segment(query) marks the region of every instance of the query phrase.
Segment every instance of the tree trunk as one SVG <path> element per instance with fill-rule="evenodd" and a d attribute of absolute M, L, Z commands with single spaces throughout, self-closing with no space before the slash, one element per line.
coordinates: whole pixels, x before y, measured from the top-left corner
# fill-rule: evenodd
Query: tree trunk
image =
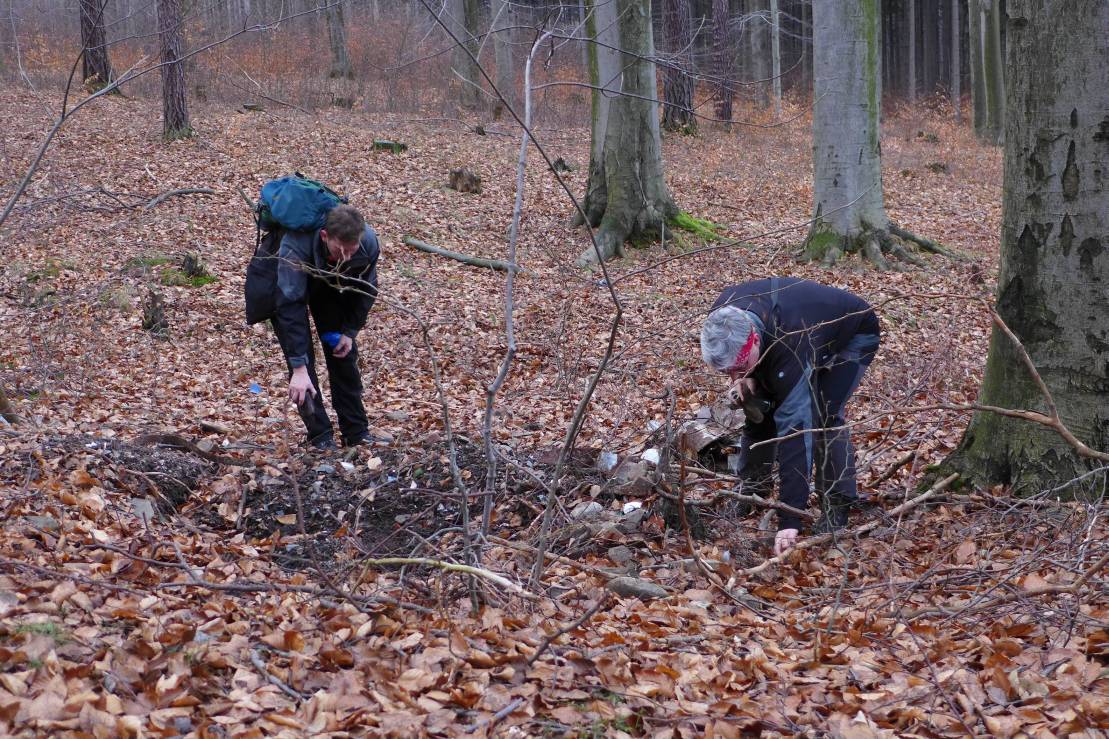
<path fill-rule="evenodd" d="M 733 84 L 734 66 L 733 62 L 734 52 L 730 27 L 730 13 L 729 0 L 712 0 L 713 44 L 713 52 L 714 70 L 718 80 L 717 84 L 715 114 L 716 118 L 728 122 L 732 121 L 734 93 Z"/>
<path fill-rule="evenodd" d="M 908 22 L 907 34 L 908 52 L 907 50 L 908 77 L 907 88 L 909 103 L 916 103 L 917 85 L 916 48 L 916 0 L 908 0 L 906 6 L 907 24 Z"/>
<path fill-rule="evenodd" d="M 951 71 L 950 88 L 951 103 L 954 111 L 955 121 L 961 121 L 961 48 L 960 39 L 961 35 L 959 7 L 959 0 L 951 0 L 951 42 L 950 67 Z"/>
<path fill-rule="evenodd" d="M 1002 241 L 997 311 L 1024 345 L 1053 397 L 1062 421 L 1078 439 L 1094 449 L 1109 450 L 1109 294 L 1109 208 L 1109 186 L 1102 173 L 1109 172 L 1109 58 L 1104 51 L 1104 29 L 1109 28 L 1109 5 L 1102 0 L 1010 0 L 1008 25 L 1009 117 L 1005 139 Z M 1105 473 L 1069 484 L 1098 465 L 1079 457 L 1060 436 L 1043 426 L 987 413 L 975 414 L 958 448 L 944 465 L 976 486 L 1011 485 L 1016 494 L 1050 493 L 1069 497 L 1104 489 Z M 979 403 L 1014 409 L 1045 410 L 1045 400 L 1008 338 L 994 329 Z"/>
<path fill-rule="evenodd" d="M 977 135 L 981 137 L 985 129 L 987 116 L 984 51 L 985 47 L 985 33 L 984 14 L 979 0 L 968 0 L 968 53 L 970 70 L 974 129 Z"/>
<path fill-rule="evenodd" d="M 770 0 L 770 7 L 772 78 L 772 93 L 776 117 L 780 119 L 782 114 L 781 60 L 780 43 L 780 25 L 779 0 Z"/>
<path fill-rule="evenodd" d="M 763 107 L 767 106 L 769 102 L 769 94 L 767 81 L 770 76 L 769 70 L 768 25 L 764 10 L 764 0 L 749 0 L 747 25 L 750 55 L 749 78 L 750 82 L 758 82 L 751 87 L 757 104 Z"/>
<path fill-rule="evenodd" d="M 354 75 L 348 49 L 344 15 L 342 5 L 333 2 L 328 4 L 325 11 L 331 55 L 331 62 L 329 77 L 333 79 L 353 79 Z"/>
<path fill-rule="evenodd" d="M 920 76 L 925 96 L 933 95 L 937 77 L 936 73 L 937 65 L 936 35 L 939 19 L 929 13 L 933 6 L 935 0 L 919 0 L 920 15 L 919 19 L 921 47 L 921 61 Z"/>
<path fill-rule="evenodd" d="M 476 37 L 478 33 L 480 14 L 480 0 L 449 0 L 446 7 L 445 19 L 448 28 L 461 43 L 455 47 L 452 56 L 452 85 L 456 86 L 458 100 L 464 109 L 475 110 L 481 107 L 483 100 L 483 93 L 478 65 L 475 60 L 480 46 Z"/>
<path fill-rule="evenodd" d="M 665 130 L 692 132 L 696 131 L 696 119 L 693 114 L 694 83 L 693 72 L 692 37 L 689 0 L 663 0 L 663 22 L 665 49 L 667 65 L 663 72 L 663 92 L 664 106 L 662 126 Z"/>
<path fill-rule="evenodd" d="M 80 0 L 79 4 L 83 68 L 83 80 L 89 89 L 97 89 L 114 81 L 114 73 L 110 63 L 105 33 L 104 12 L 107 0 Z M 5 17 L 0 22 L 10 26 L 11 21 L 10 17 Z"/>
<path fill-rule="evenodd" d="M 589 0 L 592 9 L 586 32 L 597 41 L 591 45 L 591 81 L 596 88 L 593 93 L 593 117 L 590 171 L 583 207 L 591 226 L 600 226 L 595 236 L 603 259 L 623 254 L 623 245 L 629 238 L 656 235 L 679 213 L 663 179 L 655 65 L 649 61 L 654 54 L 649 0 Z M 577 260 L 579 267 L 597 261 L 595 251 L 591 246 Z"/>
<path fill-rule="evenodd" d="M 494 101 L 494 119 L 499 119 L 503 113 L 503 108 L 506 103 L 515 110 L 519 108 L 515 85 L 515 69 L 513 55 L 512 39 L 514 32 L 512 28 L 516 25 L 515 20 L 514 3 L 507 0 L 491 0 L 491 12 L 492 16 L 491 27 L 495 54 L 497 87 L 504 99 Z M 522 117 L 523 110 L 518 110 Z"/>
<path fill-rule="evenodd" d="M 181 20 L 181 0 L 158 0 L 157 6 L 159 31 L 161 47 L 161 74 L 163 86 L 163 135 L 168 140 L 191 136 L 192 132 L 187 104 L 185 72 L 184 65 L 180 60 L 182 43 Z"/>
<path fill-rule="evenodd" d="M 986 96 L 986 123 L 982 135 L 985 141 L 999 145 L 1004 143 L 1005 123 L 1005 91 L 1003 67 L 1003 57 L 1001 39 L 1001 15 L 1000 0 L 987 0 L 989 9 L 988 18 L 983 18 L 985 35 L 984 56 L 984 80 Z"/>
<path fill-rule="evenodd" d="M 814 225 L 806 244 L 806 257 L 832 264 L 844 253 L 862 249 L 874 232 L 884 234 L 889 224 L 884 206 L 879 142 L 880 86 L 879 58 L 880 42 L 878 34 L 880 17 L 878 0 L 861 0 L 857 3 L 818 2 L 813 5 L 814 60 L 813 154 L 814 172 Z"/>

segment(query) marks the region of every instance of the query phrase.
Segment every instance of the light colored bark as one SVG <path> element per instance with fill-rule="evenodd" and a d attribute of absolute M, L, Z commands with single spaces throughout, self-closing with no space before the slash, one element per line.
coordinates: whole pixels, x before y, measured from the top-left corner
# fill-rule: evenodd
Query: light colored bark
<path fill-rule="evenodd" d="M 861 0 L 857 3 L 815 3 L 813 7 L 814 63 L 813 149 L 815 226 L 806 246 L 807 257 L 833 263 L 843 251 L 856 251 L 869 240 L 869 231 L 888 229 L 888 218 L 884 207 L 879 140 L 880 89 L 879 56 L 879 0 Z"/>
<path fill-rule="evenodd" d="M 1005 138 L 1003 217 L 997 311 L 1023 344 L 1052 396 L 1062 422 L 1081 441 L 1094 449 L 1109 450 L 1109 259 L 1109 187 L 1102 173 L 1109 172 L 1109 55 L 1105 54 L 1104 29 L 1109 27 L 1109 5 L 1101 0 L 1009 0 L 1007 29 L 1008 111 Z M 1039 425 L 981 412 L 972 419 L 960 446 L 946 464 L 976 485 L 1010 484 L 1019 495 L 1047 491 L 1068 497 L 1104 490 L 1105 474 L 1088 476 L 1083 483 L 1067 484 L 1093 469 L 1097 463 L 1080 457 L 1056 432 Z M 978 403 L 1015 409 L 1041 410 L 1046 406 L 1044 395 L 1009 339 L 995 329 Z"/>
<path fill-rule="evenodd" d="M 917 39 L 916 18 L 916 5 L 915 0 L 907 0 L 906 11 L 908 26 L 907 36 L 908 50 L 908 98 L 910 103 L 916 103 L 917 94 L 916 43 Z"/>
<path fill-rule="evenodd" d="M 959 5 L 959 0 L 951 0 L 951 80 L 950 89 L 951 101 L 956 122 L 961 120 L 961 35 Z"/>
<path fill-rule="evenodd" d="M 769 102 L 769 86 L 767 81 L 770 76 L 769 69 L 769 25 L 765 16 L 766 0 L 749 0 L 748 9 L 748 20 L 746 27 L 748 31 L 749 53 L 749 64 L 750 82 L 759 82 L 751 88 L 759 105 L 766 106 Z"/>
<path fill-rule="evenodd" d="M 780 23 L 779 0 L 770 0 L 771 43 L 772 47 L 771 57 L 772 61 L 772 94 L 776 117 L 780 119 L 782 114 L 781 62 L 780 39 Z"/>
<path fill-rule="evenodd" d="M 599 89 L 594 90 L 594 121 L 589 183 L 587 189 L 585 209 L 591 225 L 600 226 L 595 236 L 603 259 L 622 254 L 624 244 L 629 238 L 656 236 L 678 212 L 663 177 L 655 65 L 649 61 L 654 52 L 649 0 L 596 0 L 593 4 L 592 28 L 599 43 L 594 44 L 592 77 L 595 87 L 613 89 L 617 94 L 602 107 L 598 99 L 609 97 Z M 596 261 L 596 251 L 590 246 L 576 261 L 582 266 Z M 622 49 L 621 53 L 610 55 L 603 53 L 606 46 Z"/>
<path fill-rule="evenodd" d="M 983 52 L 987 115 L 983 138 L 992 143 L 1000 144 L 1004 143 L 1005 125 L 1005 90 L 1003 64 L 1003 54 L 1000 29 L 1002 21 L 1002 14 L 999 0 L 988 0 L 988 26 L 986 17 L 983 19 L 985 39 Z"/>
<path fill-rule="evenodd" d="M 497 88 L 505 100 L 494 101 L 494 118 L 500 119 L 502 112 L 505 103 L 514 109 L 519 109 L 515 80 L 516 74 L 513 56 L 512 40 L 513 36 L 512 28 L 515 24 L 514 3 L 507 0 L 491 0 L 491 31 L 495 55 Z"/>

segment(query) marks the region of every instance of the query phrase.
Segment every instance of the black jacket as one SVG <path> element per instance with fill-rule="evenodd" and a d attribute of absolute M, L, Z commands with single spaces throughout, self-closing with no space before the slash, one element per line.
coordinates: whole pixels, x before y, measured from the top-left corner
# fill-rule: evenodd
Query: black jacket
<path fill-rule="evenodd" d="M 758 280 L 726 288 L 713 305 L 713 310 L 728 304 L 755 314 L 761 323 L 761 356 L 752 376 L 775 407 L 773 419 L 778 437 L 796 435 L 779 442 L 778 455 L 782 502 L 799 509 L 806 508 L 810 487 L 809 481 L 813 463 L 813 437 L 812 433 L 796 434 L 800 430 L 818 428 L 819 420 L 813 389 L 813 373 L 828 364 L 837 353 L 846 350 L 856 335 L 871 336 L 876 349 L 880 330 L 877 317 L 871 305 L 852 293 L 799 278 L 785 277 Z M 797 528 L 799 521 L 794 515 L 780 515 L 781 528 Z"/>
<path fill-rule="evenodd" d="M 281 240 L 277 280 L 276 319 L 290 367 L 305 366 L 311 346 L 307 307 L 324 300 L 331 304 L 326 311 L 313 310 L 318 322 L 320 314 L 338 315 L 339 326 L 317 326 L 318 332 L 339 331 L 353 339 L 364 326 L 377 294 L 377 277 L 376 266 L 379 255 L 379 245 L 375 232 L 367 224 L 357 253 L 338 267 L 328 262 L 326 248 L 318 232 L 287 232 Z"/>

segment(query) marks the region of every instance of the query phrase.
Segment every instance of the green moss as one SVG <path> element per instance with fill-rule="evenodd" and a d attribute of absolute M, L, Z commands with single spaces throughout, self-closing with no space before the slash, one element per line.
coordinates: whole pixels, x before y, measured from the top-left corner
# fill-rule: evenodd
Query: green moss
<path fill-rule="evenodd" d="M 169 286 L 194 287 L 199 287 L 216 282 L 217 278 L 208 274 L 202 274 L 194 276 L 190 276 L 181 270 L 173 268 L 162 270 L 160 282 L 164 285 Z"/>
<path fill-rule="evenodd" d="M 63 644 L 69 641 L 69 635 L 62 626 L 52 622 L 36 622 L 32 623 L 18 624 L 14 630 L 15 634 L 29 634 L 47 636 L 54 640 L 58 644 Z"/>
<path fill-rule="evenodd" d="M 165 141 L 173 141 L 181 139 L 191 138 L 195 133 L 191 126 L 184 126 L 186 127 L 170 130 L 165 132 L 164 137 Z"/>
<path fill-rule="evenodd" d="M 804 245 L 805 257 L 811 261 L 818 261 L 824 258 L 828 251 L 838 246 L 842 241 L 842 237 L 828 226 L 821 224 L 814 228 Z"/>
<path fill-rule="evenodd" d="M 714 240 L 720 238 L 719 230 L 720 226 L 704 219 L 698 219 L 683 211 L 679 211 L 669 222 L 671 226 L 688 232 L 707 240 Z"/>
<path fill-rule="evenodd" d="M 135 257 L 127 261 L 125 265 L 126 269 L 150 268 L 164 265 L 170 261 L 170 257 L 160 254 L 152 254 Z"/>

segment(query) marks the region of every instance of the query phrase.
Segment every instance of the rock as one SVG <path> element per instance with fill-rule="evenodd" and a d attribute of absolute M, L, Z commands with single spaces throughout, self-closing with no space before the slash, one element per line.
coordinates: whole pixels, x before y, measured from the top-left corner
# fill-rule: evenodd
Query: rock
<path fill-rule="evenodd" d="M 660 458 L 660 451 L 656 448 L 649 448 L 642 453 L 641 458 L 646 463 L 656 466 L 659 464 Z"/>
<path fill-rule="evenodd" d="M 608 582 L 606 586 L 612 592 L 622 597 L 635 597 L 645 601 L 666 597 L 668 593 L 665 589 L 654 583 L 634 577 L 618 577 Z"/>
<path fill-rule="evenodd" d="M 610 548 L 607 553 L 608 558 L 615 564 L 619 566 L 626 564 L 634 559 L 634 552 L 627 546 L 620 545 Z"/>
<path fill-rule="evenodd" d="M 593 519 L 599 517 L 603 510 L 603 506 L 595 501 L 581 502 L 571 511 L 571 518 L 581 521 Z"/>
<path fill-rule="evenodd" d="M 46 516 L 29 515 L 22 517 L 24 521 L 34 527 L 45 531 L 54 532 L 61 530 L 60 524 L 54 517 Z"/>
<path fill-rule="evenodd" d="M 643 522 L 646 518 L 648 513 L 646 509 L 642 508 L 638 508 L 625 515 L 617 525 L 617 529 L 622 533 L 626 534 L 630 534 L 638 531 Z"/>
<path fill-rule="evenodd" d="M 384 416 L 388 419 L 397 422 L 403 422 L 408 420 L 409 416 L 407 412 L 401 410 L 399 411 L 385 411 Z"/>
<path fill-rule="evenodd" d="M 600 471 L 606 473 L 612 471 L 616 466 L 618 462 L 618 455 L 612 452 L 603 451 L 598 455 L 597 466 Z"/>
<path fill-rule="evenodd" d="M 333 465 L 327 464 L 321 464 L 316 466 L 315 471 L 322 474 L 335 474 L 336 469 Z"/>
<path fill-rule="evenodd" d="M 647 468 L 645 464 L 641 462 L 632 462 L 626 459 L 625 462 L 619 465 L 616 469 L 614 478 L 617 484 L 626 484 L 642 478 L 647 475 Z"/>

